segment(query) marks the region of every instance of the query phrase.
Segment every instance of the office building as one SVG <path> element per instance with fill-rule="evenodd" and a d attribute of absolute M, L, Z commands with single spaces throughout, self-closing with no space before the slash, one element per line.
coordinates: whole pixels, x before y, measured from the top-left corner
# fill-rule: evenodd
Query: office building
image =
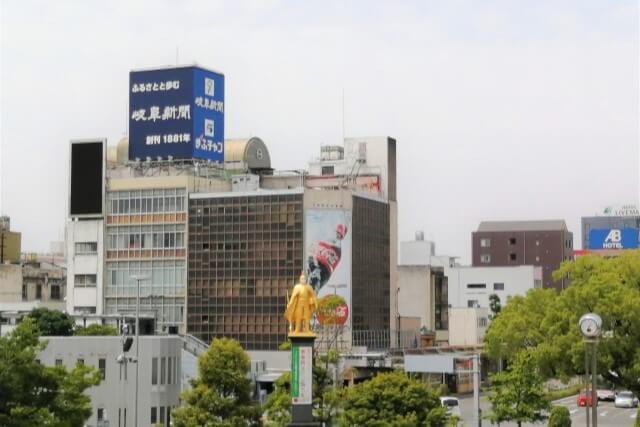
<path fill-rule="evenodd" d="M 20 262 L 21 250 L 21 232 L 12 231 L 10 227 L 10 216 L 0 216 L 0 264 L 11 263 L 16 263 Z"/>
<path fill-rule="evenodd" d="M 333 147 L 322 149 L 320 159 L 311 165 L 308 174 L 270 174 L 254 179 L 249 175 L 234 177 L 232 191 L 189 194 L 189 253 L 187 317 L 187 331 L 207 342 L 217 336 L 232 336 L 250 350 L 274 350 L 287 339 L 287 323 L 283 316 L 287 296 L 302 271 L 307 271 L 320 299 L 329 294 L 337 294 L 345 299 L 349 319 L 340 343 L 345 347 L 366 345 L 372 331 L 380 332 L 379 337 L 389 345 L 391 324 L 391 285 L 395 276 L 395 173 L 383 175 L 380 170 L 395 172 L 395 141 L 389 138 L 346 140 L 345 147 L 359 146 L 356 158 L 345 156 L 344 151 Z M 373 177 L 371 161 L 387 160 L 377 167 L 378 174 Z M 359 179 L 359 170 L 366 171 L 366 179 Z"/>
<path fill-rule="evenodd" d="M 531 265 L 542 267 L 542 284 L 544 288 L 553 288 L 559 291 L 566 288 L 569 283 L 568 278 L 564 277 L 554 281 L 552 275 L 559 267 L 562 262 L 572 259 L 573 243 L 573 235 L 567 228 L 564 220 L 540 220 L 538 221 L 485 221 L 480 223 L 478 230 L 472 233 L 472 266 L 477 267 L 484 267 Z"/>

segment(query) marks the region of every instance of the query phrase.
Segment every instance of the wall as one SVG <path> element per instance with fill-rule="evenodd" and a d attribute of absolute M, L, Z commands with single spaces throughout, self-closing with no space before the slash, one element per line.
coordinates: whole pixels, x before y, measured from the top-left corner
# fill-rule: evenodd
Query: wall
<path fill-rule="evenodd" d="M 502 267 L 457 267 L 444 269 L 448 279 L 448 298 L 450 307 L 468 307 L 468 300 L 477 300 L 480 307 L 489 307 L 488 297 L 493 293 L 497 294 L 500 298 L 502 305 L 506 304 L 510 296 L 519 295 L 525 295 L 528 290 L 535 287 L 537 281 L 540 285 L 542 277 L 542 267 L 526 266 Z M 467 288 L 468 284 L 485 284 L 486 288 Z M 494 283 L 504 283 L 504 290 L 494 290 Z"/>
<path fill-rule="evenodd" d="M 421 320 L 418 329 L 424 325 L 431 330 L 435 329 L 433 317 L 434 293 L 430 266 L 411 266 L 403 265 L 398 267 L 398 309 L 401 317 L 417 317 Z M 402 329 L 406 330 L 406 325 L 401 325 Z"/>
<path fill-rule="evenodd" d="M 15 264 L 5 264 L 0 266 L 0 308 L 2 303 L 18 302 L 22 302 L 22 266 Z"/>
<path fill-rule="evenodd" d="M 4 241 L 3 256 L 4 262 L 9 262 L 16 263 L 20 261 L 21 253 L 21 233 L 12 231 L 8 231 L 0 231 L 0 245 L 2 245 L 2 235 L 4 235 Z"/>
<path fill-rule="evenodd" d="M 79 359 L 84 359 L 84 364 L 98 367 L 100 358 L 106 362 L 105 378 L 98 386 L 90 388 L 87 393 L 91 398 L 93 408 L 91 418 L 87 421 L 87 425 L 97 425 L 97 408 L 104 408 L 106 418 L 112 427 L 124 424 L 124 412 L 126 408 L 127 426 L 134 426 L 135 381 L 136 364 L 121 365 L 115 361 L 121 351 L 121 337 L 47 337 L 48 345 L 40 354 L 39 359 L 45 366 L 54 366 L 58 358 L 66 368 L 73 368 Z M 138 383 L 138 426 L 143 427 L 151 426 L 150 417 L 152 407 L 179 407 L 181 368 L 181 339 L 175 336 L 141 336 L 140 341 Z M 160 384 L 161 377 L 158 372 L 158 385 L 152 385 L 152 358 L 167 358 L 172 358 L 172 382 L 168 384 L 169 362 L 165 362 L 165 384 Z M 135 342 L 128 354 L 135 356 Z M 157 366 L 159 371 L 162 364 L 159 359 Z M 119 411 L 123 423 L 118 423 Z"/>
<path fill-rule="evenodd" d="M 488 308 L 449 308 L 449 346 L 458 346 L 477 345 L 481 344 L 485 333 L 488 322 Z"/>
<path fill-rule="evenodd" d="M 66 308 L 69 313 L 74 313 L 76 307 L 95 307 L 95 313 L 102 314 L 103 310 L 103 302 L 104 252 L 104 221 L 100 219 L 93 219 L 89 220 L 69 220 L 67 227 L 67 301 Z M 83 274 L 96 274 L 96 287 L 75 287 L 74 281 L 76 275 Z M 75 254 L 75 244 L 80 242 L 97 242 L 97 250 L 95 254 Z"/>

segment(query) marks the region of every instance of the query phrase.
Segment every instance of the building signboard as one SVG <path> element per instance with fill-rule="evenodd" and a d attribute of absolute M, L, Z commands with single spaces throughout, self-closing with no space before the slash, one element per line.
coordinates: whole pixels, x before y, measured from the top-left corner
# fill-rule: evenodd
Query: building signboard
<path fill-rule="evenodd" d="M 604 216 L 611 216 L 632 217 L 636 217 L 640 216 L 640 209 L 635 205 L 621 205 L 619 206 L 608 206 L 604 208 L 603 213 Z"/>
<path fill-rule="evenodd" d="M 221 162 L 224 160 L 224 75 L 194 66 L 131 72 L 129 86 L 129 160 L 152 158 L 165 158 L 185 159 L 198 158 Z"/>
<path fill-rule="evenodd" d="M 606 229 L 591 229 L 589 235 L 589 249 L 635 249 L 639 247 L 639 228 L 623 228 L 619 229 L 611 228 Z"/>
<path fill-rule="evenodd" d="M 292 346 L 291 371 L 291 389 L 292 403 L 301 405 L 306 404 L 308 405 L 312 403 L 312 367 L 313 363 L 312 356 L 312 346 Z"/>
<path fill-rule="evenodd" d="M 351 325 L 350 313 L 352 313 L 351 300 L 351 252 L 352 248 L 351 211 L 336 209 L 311 209 L 306 212 L 305 225 L 305 265 L 309 282 L 313 287 L 319 300 L 329 295 L 338 295 L 344 299 L 347 307 L 338 307 L 336 314 L 340 319 L 339 324 L 347 326 Z"/>

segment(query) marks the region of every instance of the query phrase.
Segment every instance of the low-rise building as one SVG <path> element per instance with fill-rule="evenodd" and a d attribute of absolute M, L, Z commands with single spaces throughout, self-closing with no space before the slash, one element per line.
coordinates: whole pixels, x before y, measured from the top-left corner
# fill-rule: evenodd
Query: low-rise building
<path fill-rule="evenodd" d="M 482 343 L 488 324 L 488 318 L 489 312 L 487 308 L 473 307 L 475 308 L 453 307 L 449 309 L 449 333 L 448 338 L 450 346 L 475 346 Z"/>
<path fill-rule="evenodd" d="M 180 405 L 179 396 L 181 389 L 182 340 L 177 336 L 139 336 L 139 356 L 138 363 L 123 363 L 121 337 L 89 336 L 75 336 L 71 337 L 47 337 L 47 346 L 39 355 L 40 362 L 46 366 L 63 365 L 70 369 L 79 363 L 95 366 L 102 372 L 102 382 L 87 391 L 92 403 L 92 414 L 85 425 L 102 427 L 129 426 L 154 426 L 158 423 L 167 426 L 171 425 L 171 410 Z M 135 355 L 135 342 L 127 354 L 130 357 Z"/>

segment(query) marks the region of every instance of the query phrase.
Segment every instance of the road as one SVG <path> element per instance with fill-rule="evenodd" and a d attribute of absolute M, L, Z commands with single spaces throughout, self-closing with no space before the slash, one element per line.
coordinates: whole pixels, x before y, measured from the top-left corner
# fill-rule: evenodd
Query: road
<path fill-rule="evenodd" d="M 629 409 L 615 408 L 613 402 L 599 402 L 598 408 L 598 427 L 633 427 L 637 412 L 637 408 Z M 586 417 L 585 408 L 576 406 L 577 395 L 555 401 L 551 404 L 558 406 L 566 406 L 570 412 L 573 426 L 577 427 L 582 426 L 586 426 Z M 469 427 L 473 426 L 473 400 L 472 396 L 460 397 L 460 407 L 463 421 L 465 427 Z M 484 415 L 489 412 L 491 405 L 484 395 L 481 398 L 481 407 Z M 523 426 L 531 426 L 540 427 L 546 425 L 546 422 L 535 424 L 523 424 Z M 517 423 L 502 423 L 500 427 L 508 427 L 517 426 Z M 486 427 L 494 425 L 487 420 L 482 420 L 482 425 Z"/>

